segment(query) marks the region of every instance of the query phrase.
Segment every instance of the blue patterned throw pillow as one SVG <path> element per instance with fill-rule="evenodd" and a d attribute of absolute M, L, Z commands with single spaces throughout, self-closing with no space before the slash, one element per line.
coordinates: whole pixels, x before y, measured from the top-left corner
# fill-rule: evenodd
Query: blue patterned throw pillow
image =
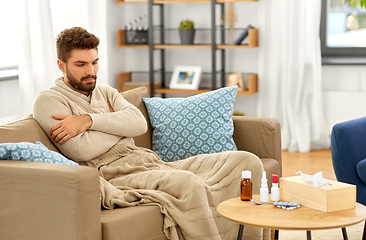
<path fill-rule="evenodd" d="M 0 144 L 0 160 L 13 160 L 28 161 L 37 162 L 52 163 L 72 165 L 78 166 L 79 164 L 66 158 L 62 155 L 56 152 L 50 150 L 40 142 L 37 141 L 35 144 L 28 142 L 10 143 L 6 143 Z"/>
<path fill-rule="evenodd" d="M 234 141 L 232 137 L 234 129 L 232 119 L 233 110 L 234 108 L 233 103 L 235 99 L 238 87 L 234 86 L 232 87 L 226 87 L 213 91 L 184 98 L 144 98 L 143 100 L 147 108 L 153 131 L 153 150 L 165 161 L 170 162 L 201 154 L 216 153 L 224 151 L 236 151 L 237 149 Z"/>

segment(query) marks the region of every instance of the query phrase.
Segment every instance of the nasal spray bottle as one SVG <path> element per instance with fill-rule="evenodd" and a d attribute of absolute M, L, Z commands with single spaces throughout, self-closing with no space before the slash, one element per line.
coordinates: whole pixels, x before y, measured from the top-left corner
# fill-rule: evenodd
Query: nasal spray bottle
<path fill-rule="evenodd" d="M 274 174 L 272 174 L 272 181 L 271 196 L 271 200 L 274 201 L 279 201 L 280 197 L 278 184 L 278 175 Z"/>
<path fill-rule="evenodd" d="M 266 177 L 266 173 L 267 172 L 263 171 L 261 182 L 260 195 L 260 201 L 262 202 L 266 202 L 268 201 L 268 197 L 269 193 L 267 181 L 269 180 Z"/>

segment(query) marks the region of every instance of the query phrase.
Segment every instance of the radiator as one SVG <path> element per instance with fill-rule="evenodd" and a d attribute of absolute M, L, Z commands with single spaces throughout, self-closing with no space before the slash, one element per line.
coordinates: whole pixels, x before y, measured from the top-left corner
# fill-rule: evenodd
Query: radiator
<path fill-rule="evenodd" d="M 334 124 L 345 121 L 366 116 L 366 92 L 351 92 L 329 91 L 325 91 L 323 94 L 323 107 L 325 120 L 330 133 Z"/>

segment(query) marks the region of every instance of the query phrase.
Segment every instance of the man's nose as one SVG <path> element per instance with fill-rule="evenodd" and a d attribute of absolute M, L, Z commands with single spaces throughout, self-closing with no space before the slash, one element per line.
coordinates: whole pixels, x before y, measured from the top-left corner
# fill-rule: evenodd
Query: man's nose
<path fill-rule="evenodd" d="M 90 64 L 89 64 L 86 70 L 86 74 L 91 75 L 95 75 L 95 69 L 94 65 Z"/>

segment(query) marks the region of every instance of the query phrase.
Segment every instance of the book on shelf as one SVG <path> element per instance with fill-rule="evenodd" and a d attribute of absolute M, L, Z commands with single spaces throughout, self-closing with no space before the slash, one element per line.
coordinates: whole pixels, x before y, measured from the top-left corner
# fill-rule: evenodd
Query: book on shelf
<path fill-rule="evenodd" d="M 249 29 L 254 28 L 254 27 L 249 24 L 248 26 L 244 31 L 238 38 L 234 43 L 234 45 L 240 45 L 244 39 L 248 36 Z"/>

